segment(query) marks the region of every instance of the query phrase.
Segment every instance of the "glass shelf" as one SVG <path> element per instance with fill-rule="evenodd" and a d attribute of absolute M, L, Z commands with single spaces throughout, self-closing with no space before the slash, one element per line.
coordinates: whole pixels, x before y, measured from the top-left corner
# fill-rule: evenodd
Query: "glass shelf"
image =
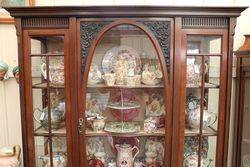
<path fill-rule="evenodd" d="M 44 89 L 48 88 L 47 83 L 36 83 L 38 84 L 34 84 L 33 83 L 32 88 L 37 89 Z M 49 88 L 56 89 L 63 89 L 66 87 L 63 85 L 55 85 L 51 83 L 50 84 Z"/>
<path fill-rule="evenodd" d="M 88 85 L 88 88 L 100 88 L 113 89 L 117 88 L 118 89 L 138 89 L 153 88 L 164 88 L 164 86 L 162 85 L 145 85 L 143 84 L 134 86 L 120 85 L 108 86 L 104 84 L 98 84 L 94 85 Z"/>
<path fill-rule="evenodd" d="M 215 129 L 211 128 L 205 128 L 207 129 L 203 129 L 202 134 L 202 136 L 217 136 L 217 131 Z M 199 129 L 187 129 L 186 127 L 185 132 L 185 136 L 198 136 L 200 132 Z"/>
<path fill-rule="evenodd" d="M 216 88 L 220 88 L 220 85 L 215 84 L 211 83 L 205 83 L 204 88 L 209 89 L 210 88 L 215 89 Z M 201 85 L 186 85 L 186 88 L 191 89 L 197 88 L 201 88 Z"/>
<path fill-rule="evenodd" d="M 66 128 L 67 127 L 63 126 L 60 128 L 55 130 L 51 130 L 52 137 L 53 136 L 66 136 Z M 46 128 L 40 127 L 36 129 L 34 133 L 35 136 L 49 136 L 49 134 L 48 130 L 44 129 Z"/>

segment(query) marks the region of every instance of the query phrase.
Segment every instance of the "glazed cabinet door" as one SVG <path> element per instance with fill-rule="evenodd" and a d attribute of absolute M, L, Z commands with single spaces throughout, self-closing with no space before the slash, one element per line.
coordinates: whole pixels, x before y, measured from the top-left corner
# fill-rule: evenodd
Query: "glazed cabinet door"
<path fill-rule="evenodd" d="M 68 45 L 69 39 L 68 34 L 68 30 L 24 30 L 24 36 L 23 40 L 24 44 L 24 65 L 23 69 L 24 75 L 25 105 L 25 115 L 26 137 L 28 145 L 28 165 L 33 167 L 35 166 L 39 167 L 48 166 L 67 166 L 67 158 L 69 152 L 68 149 L 70 134 L 69 129 L 70 125 L 70 121 L 69 86 L 69 75 L 68 71 L 69 64 Z"/>
<path fill-rule="evenodd" d="M 79 132 L 81 137 L 81 163 L 85 166 L 96 167 L 94 166 L 125 167 L 138 167 L 143 165 L 150 166 L 168 166 L 170 157 L 169 152 L 171 148 L 171 141 L 169 136 L 171 115 L 169 80 L 170 35 L 171 21 L 166 19 L 162 24 L 155 24 L 163 29 L 165 34 L 164 41 L 166 46 L 159 45 L 157 38 L 147 24 L 147 23 L 139 22 L 132 20 L 119 20 L 112 22 L 93 22 L 79 21 L 81 37 L 80 43 L 82 60 L 84 70 L 83 74 L 81 103 L 82 109 L 79 114 L 79 125 L 84 125 L 84 129 L 80 126 Z M 88 51 L 86 53 L 86 44 L 89 38 L 94 38 Z M 100 28 L 95 37 L 86 31 Z M 164 46 L 168 47 L 164 52 Z M 154 22 L 147 22 L 154 25 Z M 166 55 L 164 60 L 164 54 Z"/>
<path fill-rule="evenodd" d="M 202 30 L 183 30 L 184 32 L 182 42 L 185 47 L 186 63 L 186 99 L 185 122 L 184 156 L 183 166 L 188 167 L 195 166 L 199 167 L 216 166 L 222 166 L 223 160 L 223 155 L 228 153 L 223 151 L 227 139 L 224 138 L 225 126 L 226 101 L 227 63 L 227 30 L 206 30 L 206 33 Z"/>

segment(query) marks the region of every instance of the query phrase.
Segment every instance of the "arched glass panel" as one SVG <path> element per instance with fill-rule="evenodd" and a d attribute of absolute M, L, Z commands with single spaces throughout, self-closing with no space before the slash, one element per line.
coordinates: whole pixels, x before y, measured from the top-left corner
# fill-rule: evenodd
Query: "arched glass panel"
<path fill-rule="evenodd" d="M 124 24 L 115 27 L 109 30 L 102 38 L 95 49 L 88 75 L 88 82 L 86 94 L 86 102 L 85 113 L 87 124 L 85 135 L 87 136 L 86 143 L 86 152 L 89 165 L 94 164 L 102 164 L 106 166 L 132 166 L 142 164 L 163 166 L 164 158 L 166 127 L 166 112 L 167 106 L 165 101 L 163 72 L 161 68 L 157 53 L 150 39 L 146 33 L 137 27 L 132 25 Z"/>

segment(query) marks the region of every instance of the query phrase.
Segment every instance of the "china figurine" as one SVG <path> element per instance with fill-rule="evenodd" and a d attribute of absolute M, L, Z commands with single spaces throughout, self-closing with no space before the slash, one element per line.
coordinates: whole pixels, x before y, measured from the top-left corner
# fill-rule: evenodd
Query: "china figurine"
<path fill-rule="evenodd" d="M 7 73 L 9 68 L 9 66 L 4 62 L 0 60 L 0 81 L 2 81 L 6 79 L 8 79 Z"/>
<path fill-rule="evenodd" d="M 19 83 L 19 67 L 17 66 L 15 67 L 14 67 L 12 71 L 13 75 L 15 78 L 17 83 Z"/>
<path fill-rule="evenodd" d="M 117 165 L 120 167 L 120 166 L 127 167 L 133 167 L 135 157 L 136 157 L 139 152 L 138 146 L 137 148 L 136 146 L 132 147 L 131 145 L 127 144 L 123 143 L 125 144 L 116 144 L 115 147 L 117 150 Z M 133 155 L 133 150 L 136 150 L 136 152 L 134 156 Z"/>
<path fill-rule="evenodd" d="M 60 128 L 61 124 L 65 118 L 65 110 L 60 110 L 57 106 L 56 108 L 52 108 L 51 111 L 51 127 L 52 129 L 56 129 Z M 36 108 L 34 112 L 34 116 L 35 120 L 41 124 L 45 129 L 48 129 L 48 124 L 49 126 L 48 119 L 48 109 L 47 107 L 43 109 L 42 110 L 38 108 Z M 41 115 L 39 117 L 39 119 L 37 115 Z"/>
<path fill-rule="evenodd" d="M 102 80 L 102 75 L 100 71 L 101 70 L 99 70 L 97 65 L 92 65 L 89 72 L 88 80 L 88 84 L 92 85 L 100 83 Z"/>
<path fill-rule="evenodd" d="M 41 66 L 41 73 L 46 81 L 48 78 L 52 84 L 59 85 L 63 85 L 64 83 L 64 65 L 63 60 L 60 60 L 60 61 L 53 64 L 54 65 L 49 65 L 49 76 L 47 76 L 46 65 L 47 67 L 46 63 L 43 63 Z"/>

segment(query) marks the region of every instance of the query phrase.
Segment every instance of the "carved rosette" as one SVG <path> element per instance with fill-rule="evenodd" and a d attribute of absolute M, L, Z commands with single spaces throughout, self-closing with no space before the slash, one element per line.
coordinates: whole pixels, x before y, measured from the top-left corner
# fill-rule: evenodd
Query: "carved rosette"
<path fill-rule="evenodd" d="M 85 68 L 86 64 L 86 60 L 88 55 L 89 49 L 91 45 L 92 42 L 97 35 L 104 26 L 110 23 L 110 22 L 107 21 L 103 22 L 87 22 L 83 21 L 85 22 L 81 22 L 80 27 L 80 39 L 81 53 L 81 57 L 82 73 L 84 73 Z"/>
<path fill-rule="evenodd" d="M 170 41 L 171 29 L 171 25 L 170 21 L 144 21 L 140 23 L 142 23 L 150 30 L 157 40 L 161 47 L 165 61 L 165 62 L 167 66 L 168 72 L 170 68 Z"/>

